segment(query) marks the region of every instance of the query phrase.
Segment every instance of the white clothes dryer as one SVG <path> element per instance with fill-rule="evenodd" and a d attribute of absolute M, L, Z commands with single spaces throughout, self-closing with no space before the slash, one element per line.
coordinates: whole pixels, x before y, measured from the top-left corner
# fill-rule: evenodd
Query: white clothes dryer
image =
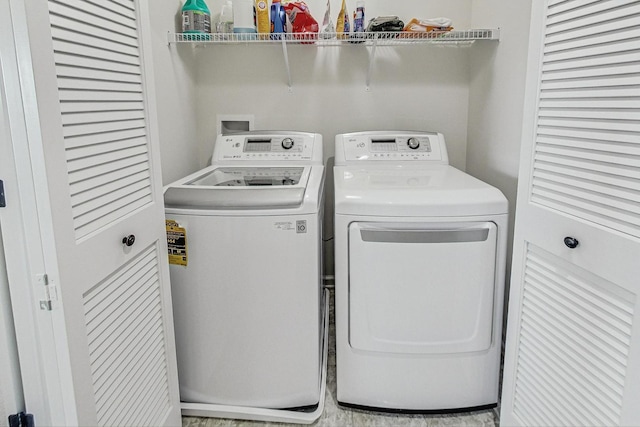
<path fill-rule="evenodd" d="M 507 201 L 499 190 L 449 165 L 444 136 L 438 133 L 393 131 L 350 133 L 336 136 L 334 177 L 335 193 L 335 285 L 337 365 L 337 399 L 340 404 L 390 410 L 429 411 L 459 410 L 493 406 L 497 404 L 500 362 L 507 226 Z"/>
<path fill-rule="evenodd" d="M 243 414 L 239 407 L 276 409 L 306 407 L 320 404 L 323 326 L 321 265 L 324 169 L 321 134 L 287 132 L 251 132 L 217 136 L 213 154 L 212 165 L 167 186 L 164 193 L 169 236 L 170 268 L 180 390 L 184 414 L 268 420 L 279 420 L 262 416 L 252 409 Z"/>

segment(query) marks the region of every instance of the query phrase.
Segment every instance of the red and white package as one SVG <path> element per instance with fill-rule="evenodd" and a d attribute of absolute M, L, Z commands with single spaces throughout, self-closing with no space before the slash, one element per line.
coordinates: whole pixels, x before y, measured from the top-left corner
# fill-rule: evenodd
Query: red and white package
<path fill-rule="evenodd" d="M 291 24 L 291 32 L 294 33 L 314 35 L 308 38 L 315 39 L 319 30 L 319 26 L 316 20 L 312 16 L 307 5 L 304 1 L 286 1 L 281 3 L 286 12 Z M 299 36 L 302 38 L 306 38 L 309 36 Z"/>

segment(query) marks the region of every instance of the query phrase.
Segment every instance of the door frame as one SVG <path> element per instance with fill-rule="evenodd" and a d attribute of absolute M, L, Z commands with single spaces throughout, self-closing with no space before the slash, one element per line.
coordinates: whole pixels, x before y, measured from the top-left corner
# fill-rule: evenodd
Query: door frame
<path fill-rule="evenodd" d="M 0 389 L 0 419 L 6 420 L 9 415 L 25 411 L 25 406 L 23 394 L 20 367 L 17 349 L 13 316 L 6 270 L 6 266 L 4 252 L 4 245 L 1 233 L 1 223 L 0 226 L 0 382 L 3 386 Z"/>

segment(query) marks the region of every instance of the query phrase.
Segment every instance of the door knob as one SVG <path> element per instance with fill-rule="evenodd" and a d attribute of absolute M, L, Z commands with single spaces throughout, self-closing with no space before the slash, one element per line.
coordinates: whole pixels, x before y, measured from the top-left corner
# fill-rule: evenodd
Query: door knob
<path fill-rule="evenodd" d="M 572 249 L 576 248 L 579 244 L 579 242 L 577 239 L 568 236 L 564 238 L 564 243 L 568 248 Z"/>
<path fill-rule="evenodd" d="M 122 240 L 123 245 L 125 245 L 129 247 L 133 245 L 135 242 L 135 235 L 131 234 L 131 235 L 124 237 Z"/>

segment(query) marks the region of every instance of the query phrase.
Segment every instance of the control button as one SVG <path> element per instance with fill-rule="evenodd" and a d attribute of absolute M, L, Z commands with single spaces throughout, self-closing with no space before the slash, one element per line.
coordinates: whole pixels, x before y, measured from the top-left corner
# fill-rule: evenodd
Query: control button
<path fill-rule="evenodd" d="M 294 145 L 294 140 L 291 138 L 284 138 L 281 144 L 283 148 L 287 150 L 291 149 Z"/>
<path fill-rule="evenodd" d="M 409 147 L 410 148 L 415 150 L 415 149 L 419 148 L 420 144 L 419 140 L 417 138 L 413 138 L 413 137 L 408 139 L 407 144 Z"/>

